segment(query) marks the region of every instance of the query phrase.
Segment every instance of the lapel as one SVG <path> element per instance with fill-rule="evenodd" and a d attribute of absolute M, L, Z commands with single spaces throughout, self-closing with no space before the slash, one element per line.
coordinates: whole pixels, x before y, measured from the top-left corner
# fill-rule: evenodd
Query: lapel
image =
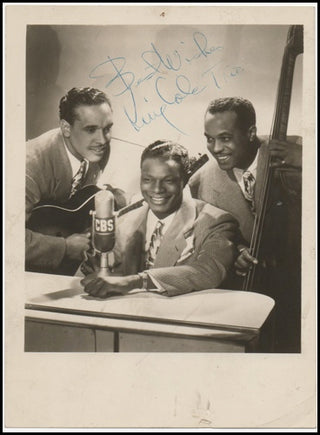
<path fill-rule="evenodd" d="M 53 184 L 52 199 L 60 198 L 60 201 L 64 196 L 66 200 L 69 193 L 70 185 L 73 176 L 71 164 L 66 151 L 62 136 L 61 130 L 57 129 L 56 135 L 54 139 L 54 145 L 55 146 L 51 147 L 52 151 L 50 158 L 52 159 L 52 163 L 54 182 Z"/>
<path fill-rule="evenodd" d="M 177 212 L 175 217 L 171 223 L 163 238 L 158 252 L 155 261 L 154 267 L 166 267 L 175 265 L 186 245 L 186 239 L 192 231 L 197 215 L 195 201 L 190 197 L 184 196 L 181 206 Z"/>
<path fill-rule="evenodd" d="M 233 212 L 237 212 L 239 210 L 238 214 L 250 212 L 251 214 L 250 208 L 238 184 L 232 171 L 225 171 L 221 170 L 215 161 L 211 161 L 211 163 L 203 177 L 203 189 L 205 189 L 207 194 L 203 195 L 204 199 L 220 208 Z"/>
<path fill-rule="evenodd" d="M 249 202 L 245 198 L 241 189 L 234 175 L 233 171 L 224 171 L 220 170 L 221 177 L 217 177 L 213 183 L 214 186 L 217 186 L 218 196 L 218 200 L 216 204 L 220 209 L 226 210 L 233 214 L 239 221 L 243 221 L 243 223 L 253 220 L 252 213 Z"/>
<path fill-rule="evenodd" d="M 201 197 L 206 201 L 230 213 L 238 220 L 243 237 L 250 242 L 254 219 L 254 216 L 249 203 L 245 198 L 240 187 L 237 182 L 235 177 L 233 171 L 225 171 L 221 170 L 216 162 L 212 161 L 210 166 L 208 166 L 207 171 L 203 180 L 203 191 Z"/>
<path fill-rule="evenodd" d="M 121 269 L 125 275 L 134 274 L 142 270 L 144 258 L 144 248 L 146 229 L 146 223 L 148 207 L 145 203 L 141 208 L 132 211 L 129 215 L 125 215 L 117 221 L 116 232 L 117 232 L 116 239 L 117 248 L 121 252 L 122 262 Z"/>

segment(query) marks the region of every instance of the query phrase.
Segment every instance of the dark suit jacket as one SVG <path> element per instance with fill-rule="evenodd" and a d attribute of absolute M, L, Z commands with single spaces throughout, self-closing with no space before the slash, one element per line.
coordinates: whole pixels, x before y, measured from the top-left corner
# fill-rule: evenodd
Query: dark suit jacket
<path fill-rule="evenodd" d="M 233 243 L 238 227 L 237 223 L 231 215 L 209 204 L 194 199 L 185 197 L 182 204 L 170 226 L 163 237 L 153 268 L 149 270 L 150 275 L 171 295 L 176 295 L 202 289 L 215 288 L 221 286 L 233 264 L 236 253 L 235 247 Z M 148 207 L 145 203 L 141 208 L 134 210 L 119 218 L 117 222 L 116 243 L 114 251 L 116 259 L 120 264 L 116 270 L 116 274 L 129 275 L 142 271 L 145 257 L 144 250 Z"/>
<path fill-rule="evenodd" d="M 73 174 L 70 162 L 63 141 L 60 128 L 51 130 L 36 138 L 27 142 L 26 165 L 26 222 L 27 222 L 34 207 L 40 202 L 46 203 L 59 202 L 63 203 L 67 200 L 70 194 Z M 61 237 L 48 236 L 26 229 L 25 263 L 27 270 L 50 272 L 59 266 L 64 257 L 66 248 L 65 239 Z M 100 172 L 105 166 L 109 156 L 109 151 L 102 162 L 90 164 L 83 185 L 96 184 Z"/>

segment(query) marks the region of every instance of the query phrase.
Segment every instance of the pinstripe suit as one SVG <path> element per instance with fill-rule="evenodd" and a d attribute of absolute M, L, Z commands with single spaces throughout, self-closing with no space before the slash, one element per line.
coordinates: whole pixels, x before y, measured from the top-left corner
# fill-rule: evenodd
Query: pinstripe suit
<path fill-rule="evenodd" d="M 181 206 L 177 212 L 175 217 L 163 238 L 155 261 L 154 268 L 149 269 L 149 273 L 167 292 L 171 296 L 202 289 L 215 288 L 221 286 L 233 264 L 236 252 L 233 242 L 236 235 L 238 226 L 236 221 L 232 216 L 213 206 L 185 195 Z M 116 257 L 120 264 L 116 269 L 116 274 L 131 275 L 143 270 L 146 225 L 148 206 L 144 205 L 140 208 L 132 211 L 119 218 L 117 225 L 116 245 L 114 251 Z"/>

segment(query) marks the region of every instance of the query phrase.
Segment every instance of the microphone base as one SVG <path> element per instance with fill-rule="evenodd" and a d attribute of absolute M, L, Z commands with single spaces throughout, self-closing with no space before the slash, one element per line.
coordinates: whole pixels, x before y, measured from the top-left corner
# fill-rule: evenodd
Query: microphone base
<path fill-rule="evenodd" d="M 106 277 L 111 275 L 110 270 L 109 268 L 100 268 L 99 273 L 98 271 L 97 277 Z"/>

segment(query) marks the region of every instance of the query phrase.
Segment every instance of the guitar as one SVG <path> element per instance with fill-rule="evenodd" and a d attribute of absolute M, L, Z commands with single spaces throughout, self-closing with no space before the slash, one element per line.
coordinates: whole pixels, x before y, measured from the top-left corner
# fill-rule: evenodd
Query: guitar
<path fill-rule="evenodd" d="M 75 233 L 82 233 L 90 230 L 92 217 L 89 211 L 94 210 L 94 197 L 101 189 L 95 185 L 87 185 L 75 193 L 68 201 L 63 204 L 40 204 L 33 209 L 30 217 L 26 225 L 27 228 L 33 231 L 47 235 L 62 237 L 67 237 Z M 142 206 L 144 201 L 143 199 L 136 202 L 125 207 L 121 206 L 120 200 L 117 204 L 116 190 L 115 195 L 116 210 L 115 215 L 119 217 L 134 209 Z M 187 175 L 188 179 L 201 167 L 208 161 L 208 156 L 203 154 L 191 164 Z M 107 185 L 107 190 L 114 191 L 111 186 Z"/>

